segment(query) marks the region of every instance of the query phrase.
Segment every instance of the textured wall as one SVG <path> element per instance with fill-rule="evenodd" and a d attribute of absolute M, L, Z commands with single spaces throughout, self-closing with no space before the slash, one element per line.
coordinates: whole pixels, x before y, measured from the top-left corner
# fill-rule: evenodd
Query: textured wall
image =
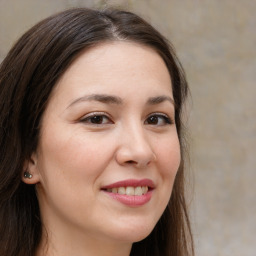
<path fill-rule="evenodd" d="M 255 236 L 256 232 L 256 191 L 254 185 L 256 178 L 256 109 L 255 105 L 256 85 L 256 1 L 252 0 L 145 0 L 131 1 L 106 1 L 110 4 L 115 4 L 127 7 L 142 15 L 162 31 L 174 44 L 186 70 L 191 89 L 193 101 L 191 105 L 190 124 L 192 168 L 194 175 L 194 186 L 195 193 L 192 206 L 193 212 L 193 222 L 197 256 L 256 256 Z M 0 62 L 15 40 L 27 29 L 37 21 L 55 12 L 71 6 L 80 6 L 95 7 L 104 5 L 104 1 L 60 0 L 0 0 Z"/>

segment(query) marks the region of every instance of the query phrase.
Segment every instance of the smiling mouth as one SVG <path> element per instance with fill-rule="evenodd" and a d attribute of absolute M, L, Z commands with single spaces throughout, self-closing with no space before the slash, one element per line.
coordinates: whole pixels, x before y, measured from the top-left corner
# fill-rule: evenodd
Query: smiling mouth
<path fill-rule="evenodd" d="M 153 190 L 155 186 L 152 180 L 148 179 L 137 180 L 133 179 L 127 179 L 129 180 L 125 180 L 113 183 L 102 188 L 103 191 L 110 193 L 114 195 L 137 196 L 141 196 L 145 195 Z"/>
<path fill-rule="evenodd" d="M 132 196 L 139 196 L 144 195 L 151 189 L 147 186 L 137 186 L 135 187 L 129 186 L 125 187 L 119 187 L 109 188 L 105 190 L 105 191 L 116 194 Z"/>
<path fill-rule="evenodd" d="M 113 183 L 103 187 L 100 189 L 103 191 L 107 194 L 113 199 L 129 207 L 139 207 L 148 203 L 151 199 L 155 186 L 154 182 L 150 179 L 144 179 L 140 180 L 134 179 L 127 179 L 129 180 L 124 180 Z"/>

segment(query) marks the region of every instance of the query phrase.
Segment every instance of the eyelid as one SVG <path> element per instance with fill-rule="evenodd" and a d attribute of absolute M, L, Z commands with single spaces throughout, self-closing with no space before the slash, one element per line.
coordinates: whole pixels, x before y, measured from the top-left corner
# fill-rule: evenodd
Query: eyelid
<path fill-rule="evenodd" d="M 91 112 L 85 115 L 81 118 L 79 120 L 80 122 L 84 122 L 88 119 L 96 116 L 103 116 L 109 119 L 110 122 L 113 123 L 112 118 L 110 115 L 105 112 L 100 112 L 94 111 L 96 112 Z M 91 125 L 97 125 L 95 124 L 91 123 L 93 124 Z M 105 124 L 100 124 L 103 125 Z"/>
<path fill-rule="evenodd" d="M 82 118 L 86 118 L 91 116 L 102 115 L 108 116 L 110 115 L 103 111 L 92 111 L 94 112 L 90 112 L 84 115 Z"/>
<path fill-rule="evenodd" d="M 161 117 L 166 118 L 170 121 L 169 122 L 168 124 L 174 124 L 175 122 L 175 118 L 174 118 L 167 114 L 162 112 L 155 112 L 151 113 L 147 116 L 146 121 L 149 117 L 153 116 L 157 116 Z"/>

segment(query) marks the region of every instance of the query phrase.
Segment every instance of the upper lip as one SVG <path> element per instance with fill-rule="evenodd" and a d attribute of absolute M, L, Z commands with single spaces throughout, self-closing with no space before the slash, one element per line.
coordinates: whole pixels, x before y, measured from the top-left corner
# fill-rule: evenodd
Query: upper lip
<path fill-rule="evenodd" d="M 154 182 L 150 179 L 139 179 L 141 180 L 135 179 L 126 179 L 128 180 L 124 180 L 113 183 L 102 187 L 102 189 L 109 189 L 121 187 L 129 187 L 129 186 L 133 187 L 146 186 L 152 189 L 153 188 L 155 187 Z"/>

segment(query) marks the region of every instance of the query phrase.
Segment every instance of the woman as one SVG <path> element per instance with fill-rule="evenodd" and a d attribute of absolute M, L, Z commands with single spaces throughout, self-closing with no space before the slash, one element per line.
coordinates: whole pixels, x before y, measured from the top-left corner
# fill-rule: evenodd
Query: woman
<path fill-rule="evenodd" d="M 125 11 L 111 10 L 98 11 L 82 8 L 68 10 L 45 19 L 26 32 L 11 50 L 0 66 L 0 127 L 1 151 L 0 171 L 1 175 L 0 190 L 0 256 L 83 255 L 162 255 L 193 255 L 193 244 L 184 195 L 184 137 L 182 130 L 181 113 L 188 89 L 182 68 L 173 50 L 159 33 L 146 22 L 134 14 Z"/>

